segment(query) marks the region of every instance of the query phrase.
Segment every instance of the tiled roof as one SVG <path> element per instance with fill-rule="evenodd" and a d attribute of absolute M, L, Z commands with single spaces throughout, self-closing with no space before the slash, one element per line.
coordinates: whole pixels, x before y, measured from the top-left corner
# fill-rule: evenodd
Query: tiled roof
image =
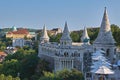
<path fill-rule="evenodd" d="M 28 34 L 29 33 L 28 30 L 24 29 L 20 29 L 20 30 L 9 32 L 6 34 Z"/>
<path fill-rule="evenodd" d="M 4 52 L 0 52 L 0 56 L 6 56 L 8 55 Z"/>

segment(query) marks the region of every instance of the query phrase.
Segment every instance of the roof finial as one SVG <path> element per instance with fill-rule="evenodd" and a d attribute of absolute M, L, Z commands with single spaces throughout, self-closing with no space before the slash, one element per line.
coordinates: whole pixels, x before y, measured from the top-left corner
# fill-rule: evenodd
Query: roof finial
<path fill-rule="evenodd" d="M 106 7 L 105 5 L 105 9 L 106 11 Z"/>
<path fill-rule="evenodd" d="M 105 14 L 107 14 L 107 8 L 105 6 L 104 13 Z"/>
<path fill-rule="evenodd" d="M 65 25 L 67 28 L 67 21 L 65 21 Z"/>

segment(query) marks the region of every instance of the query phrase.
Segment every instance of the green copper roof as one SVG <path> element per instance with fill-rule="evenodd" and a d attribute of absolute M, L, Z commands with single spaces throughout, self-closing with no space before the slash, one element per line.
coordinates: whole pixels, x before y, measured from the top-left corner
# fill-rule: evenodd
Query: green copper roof
<path fill-rule="evenodd" d="M 12 26 L 12 30 L 15 31 L 17 31 L 17 28 L 14 26 Z"/>

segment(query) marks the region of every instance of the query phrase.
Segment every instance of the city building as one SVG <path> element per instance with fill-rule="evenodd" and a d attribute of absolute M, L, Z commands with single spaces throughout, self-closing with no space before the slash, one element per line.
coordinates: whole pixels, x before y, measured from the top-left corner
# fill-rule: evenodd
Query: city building
<path fill-rule="evenodd" d="M 55 72 L 64 69 L 71 69 L 75 68 L 81 71 L 81 72 L 88 73 L 91 71 L 87 68 L 89 68 L 90 58 L 91 56 L 89 55 L 93 53 L 97 50 L 101 50 L 105 51 L 105 57 L 108 58 L 111 63 L 115 61 L 116 57 L 116 47 L 115 43 L 116 43 L 112 35 L 110 24 L 106 8 L 105 8 L 103 17 L 99 32 L 99 33 L 96 39 L 93 43 L 94 44 L 90 44 L 90 39 L 88 35 L 87 30 L 88 29 L 84 28 L 82 38 L 81 36 L 81 41 L 83 42 L 77 42 L 79 43 L 72 42 L 72 39 L 71 39 L 69 30 L 66 21 L 65 26 L 62 35 L 61 40 L 60 38 L 60 43 L 55 42 L 51 42 L 49 41 L 49 37 L 47 33 L 46 27 L 44 26 L 41 37 L 40 36 L 39 51 L 38 56 L 42 59 L 44 59 L 50 62 L 50 66 L 53 70 Z M 89 78 L 88 80 L 90 80 Z"/>
<path fill-rule="evenodd" d="M 105 7 L 105 9 L 104 14 L 101 25 L 99 33 L 96 39 L 93 44 L 94 49 L 100 49 L 105 51 L 107 53 L 105 54 L 107 58 L 109 58 L 110 61 L 113 61 L 116 57 L 116 47 L 115 43 L 116 43 L 112 35 L 110 24 L 108 17 L 107 11 Z"/>
<path fill-rule="evenodd" d="M 22 47 L 27 46 L 32 47 L 32 40 L 26 40 L 23 38 L 16 38 L 12 39 L 12 46 L 15 47 Z"/>
<path fill-rule="evenodd" d="M 17 29 L 14 25 L 12 28 L 12 31 L 6 33 L 6 38 L 14 38 L 12 39 L 17 38 L 26 38 L 24 37 L 29 38 L 30 38 L 34 35 L 31 36 L 28 30 L 26 29 L 21 29 L 17 30 Z"/>
<path fill-rule="evenodd" d="M 22 38 L 14 38 L 12 41 L 12 46 L 14 47 L 18 46 L 21 47 L 25 46 L 25 40 Z"/>
<path fill-rule="evenodd" d="M 48 30 L 48 34 L 52 36 L 52 35 L 56 36 L 58 34 L 62 33 L 62 29 L 60 28 L 53 28 L 52 30 Z"/>

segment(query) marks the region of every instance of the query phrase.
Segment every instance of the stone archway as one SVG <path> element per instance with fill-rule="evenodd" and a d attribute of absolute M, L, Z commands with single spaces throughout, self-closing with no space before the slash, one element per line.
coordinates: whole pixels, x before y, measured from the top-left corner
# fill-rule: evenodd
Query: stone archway
<path fill-rule="evenodd" d="M 116 47 L 114 50 L 114 55 L 116 55 Z"/>
<path fill-rule="evenodd" d="M 102 47 L 101 50 L 105 51 Z"/>
<path fill-rule="evenodd" d="M 67 57 L 69 56 L 68 52 L 64 52 L 64 56 Z"/>
<path fill-rule="evenodd" d="M 94 48 L 94 51 L 96 51 L 96 48 Z"/>
<path fill-rule="evenodd" d="M 106 51 L 106 55 L 107 57 L 110 56 L 110 49 L 107 49 Z"/>

